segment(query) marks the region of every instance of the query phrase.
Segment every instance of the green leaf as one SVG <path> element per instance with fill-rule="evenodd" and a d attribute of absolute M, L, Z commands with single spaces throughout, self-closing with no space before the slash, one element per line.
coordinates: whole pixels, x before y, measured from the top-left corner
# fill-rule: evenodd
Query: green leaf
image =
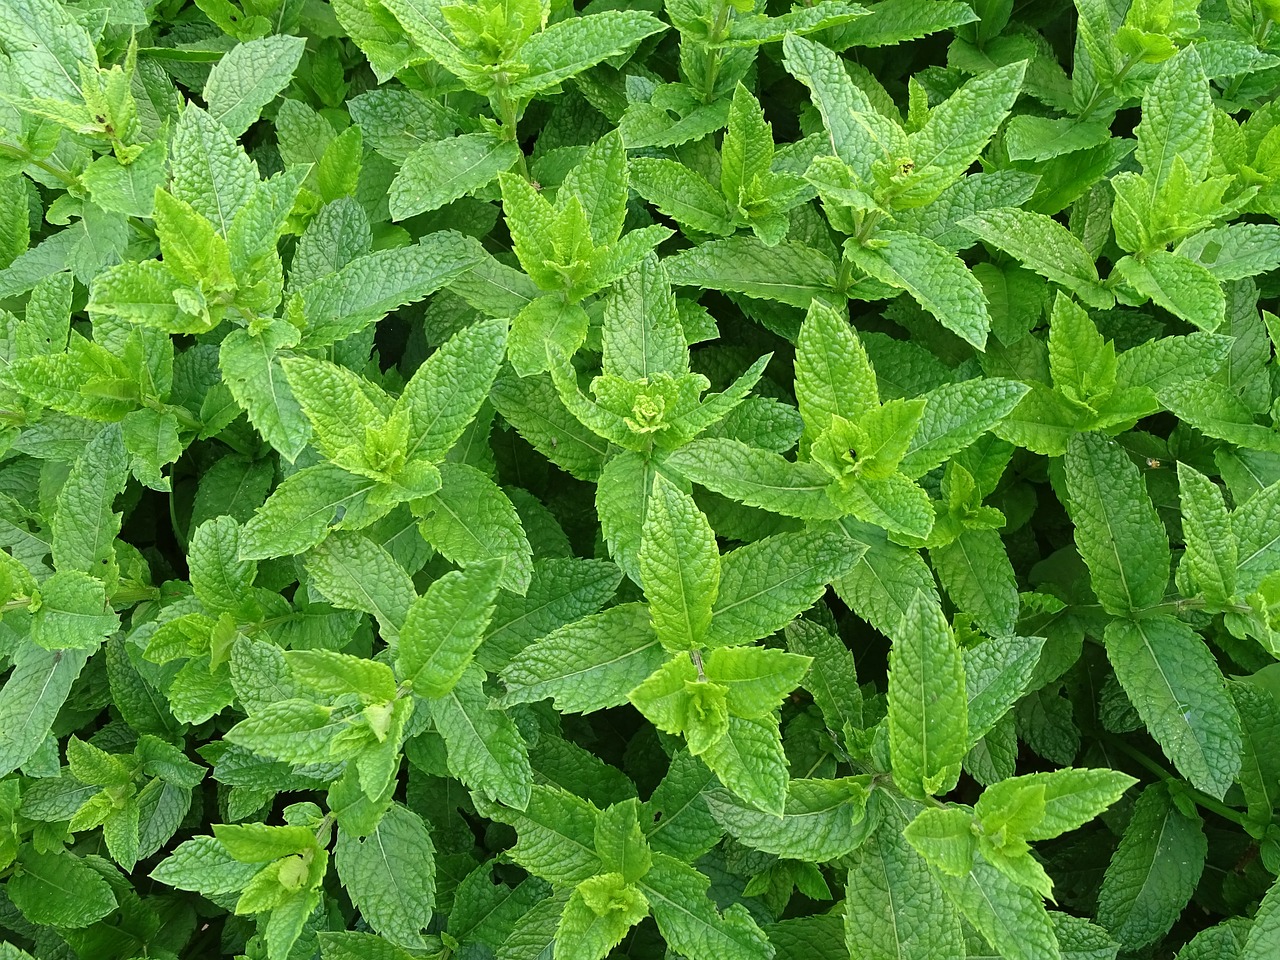
<path fill-rule="evenodd" d="M 862 552 L 837 535 L 820 532 L 801 532 L 780 534 L 745 545 L 721 557 L 719 591 L 712 610 L 712 622 L 705 642 L 711 646 L 747 643 L 767 636 L 780 629 L 818 600 L 831 582 L 845 575 L 862 556 Z"/>
<path fill-rule="evenodd" d="M 626 703 L 627 693 L 662 665 L 667 656 L 649 619 L 649 610 L 644 604 L 626 603 L 566 624 L 519 652 L 501 673 L 508 692 L 502 703 L 531 703 L 551 696 L 560 713 L 587 713 Z"/>
<path fill-rule="evenodd" d="M 407 573 L 382 546 L 359 534 L 337 533 L 330 537 L 308 557 L 306 569 L 316 588 L 336 606 L 361 611 L 375 616 L 384 639 L 395 642 L 417 595 Z"/>
<path fill-rule="evenodd" d="M 939 876 L 944 890 L 964 916 L 1002 956 L 1011 960 L 1057 960 L 1061 955 L 1052 923 L 1039 895 L 1027 887 L 1017 884 L 986 862 L 978 861 L 963 878 Z"/>
<path fill-rule="evenodd" d="M 442 484 L 440 491 L 423 500 L 419 511 L 427 514 L 418 526 L 423 537 L 447 559 L 464 567 L 495 559 L 504 563 L 499 585 L 521 595 L 527 591 L 531 575 L 532 551 L 517 512 L 506 494 L 486 475 L 474 467 L 460 463 L 443 463 L 440 469 Z"/>
<path fill-rule="evenodd" d="M 1273 883 L 1259 905 L 1243 949 L 1239 955 L 1240 960 L 1263 960 L 1280 945 L 1280 885 Z"/>
<path fill-rule="evenodd" d="M 690 496 L 662 476 L 656 475 L 643 525 L 638 560 L 641 582 L 648 600 L 654 627 L 663 646 L 672 651 L 701 647 L 710 625 L 720 577 L 720 560 L 713 530 Z"/>
<path fill-rule="evenodd" d="M 1152 735 L 1179 770 L 1195 787 L 1221 799 L 1241 769 L 1241 723 L 1213 655 L 1197 634 L 1183 622 L 1162 615 L 1133 621 L 1115 620 L 1107 625 L 1105 635 L 1108 655 L 1121 685 Z"/>
<path fill-rule="evenodd" d="M 502 139 L 491 133 L 471 133 L 422 143 L 406 157 L 390 188 L 389 197 L 391 219 L 397 222 L 441 207 L 478 190 L 512 167 L 520 157 L 519 145 L 515 141 Z"/>
<path fill-rule="evenodd" d="M 718 236 L 734 233 L 733 213 L 718 190 L 700 174 L 675 161 L 638 157 L 629 162 L 630 185 L 642 196 L 657 207 L 660 212 L 695 231 Z"/>
<path fill-rule="evenodd" d="M 285 321 L 272 321 L 258 336 L 244 329 L 233 330 L 220 344 L 219 362 L 224 380 L 236 401 L 248 414 L 250 420 L 266 440 L 289 462 L 294 462 L 309 440 L 310 428 L 288 383 L 278 353 L 297 342 L 297 330 Z"/>
<path fill-rule="evenodd" d="M 726 133 L 721 146 L 721 191 L 732 209 L 744 208 L 755 199 L 759 184 L 766 183 L 774 155 L 774 144 L 770 126 L 764 119 L 760 104 L 740 82 L 735 88 L 731 105 Z"/>
<path fill-rule="evenodd" d="M 649 844 L 654 853 L 662 853 L 691 863 L 721 840 L 722 832 L 705 803 L 705 794 L 715 785 L 715 775 L 701 762 L 685 749 L 673 756 L 666 774 L 645 806 L 644 826 Z"/>
<path fill-rule="evenodd" d="M 1254 829 L 1250 824 L 1270 824 L 1272 812 L 1280 798 L 1280 742 L 1276 735 L 1280 730 L 1280 705 L 1270 693 L 1262 691 L 1256 683 L 1233 681 L 1228 686 L 1241 720 L 1242 734 L 1242 764 L 1238 779 L 1248 807 L 1247 828 Z"/>
<path fill-rule="evenodd" d="M 433 913 L 435 886 L 435 849 L 426 825 L 418 815 L 401 804 L 393 803 L 370 835 L 354 837 L 339 829 L 334 858 L 338 874 L 353 903 L 371 928 L 394 943 L 408 947 L 423 945 L 421 930 L 430 923 Z"/>
<path fill-rule="evenodd" d="M 924 394 L 925 406 L 917 428 L 898 467 L 903 474 L 914 479 L 922 476 L 968 446 L 1007 417 L 1027 393 L 1026 385 L 994 376 L 942 385 Z"/>
<path fill-rule="evenodd" d="M 673 284 L 742 293 L 750 297 L 778 301 L 805 309 L 815 297 L 831 299 L 835 285 L 836 266 L 826 255 L 810 247 L 787 241 L 768 247 L 751 237 L 733 237 L 705 242 L 666 259 L 664 263 Z"/>
<path fill-rule="evenodd" d="M 268 704 L 230 729 L 225 736 L 226 740 L 263 756 L 293 764 L 321 763 L 331 760 L 330 748 L 334 737 L 341 728 L 332 721 L 333 708 L 323 706 L 306 699 L 289 699 Z"/>
<path fill-rule="evenodd" d="M 1078 550 L 1089 568 L 1095 594 L 1109 613 L 1124 614 L 1160 603 L 1168 583 L 1170 559 L 1167 535 L 1150 501 L 1140 472 L 1121 447 L 1101 435 L 1090 433 L 1072 437 L 1063 464 L 1069 498 L 1068 509 L 1076 525 L 1075 536 Z"/>
<path fill-rule="evenodd" d="M 862 694 L 857 682 L 856 669 L 852 653 L 844 644 L 827 629 L 810 620 L 798 619 L 788 624 L 785 631 L 788 649 L 797 654 L 811 658 L 809 673 L 801 680 L 803 685 L 811 694 L 822 712 L 828 730 L 841 735 L 847 729 L 858 731 L 863 725 L 863 709 Z"/>
<path fill-rule="evenodd" d="M 467 669 L 458 683 L 443 697 L 430 701 L 431 716 L 447 747 L 449 770 L 467 786 L 518 810 L 524 810 L 529 803 L 532 778 L 526 743 L 511 719 L 500 709 L 492 707 L 482 687 L 484 672 L 474 665 Z"/>
<path fill-rule="evenodd" d="M 687 346 L 679 318 L 677 303 L 671 291 L 666 270 L 656 256 L 648 256 L 618 282 L 605 304 L 602 330 L 603 370 L 606 374 L 629 380 L 640 380 L 658 373 L 682 374 L 688 371 Z"/>
<path fill-rule="evenodd" d="M 877 235 L 874 245 L 864 246 L 854 243 L 846 244 L 846 252 L 855 265 L 880 282 L 905 290 L 925 309 L 931 313 L 945 326 L 979 349 L 984 347 L 990 326 L 990 320 L 985 295 L 979 282 L 959 258 L 925 237 L 901 231 L 886 231 Z"/>
<path fill-rule="evenodd" d="M 839 57 L 828 48 L 795 35 L 788 35 L 783 42 L 786 69 L 807 87 L 823 119 L 831 152 L 850 166 L 864 180 L 870 180 L 871 165 L 877 159 L 890 152 L 890 146 L 886 141 L 886 121 L 878 117 L 866 96 L 853 82 L 846 72 Z"/>
<path fill-rule="evenodd" d="M 679 448 L 664 460 L 664 468 L 670 468 L 689 480 L 737 501 L 782 515 L 810 519 L 834 519 L 842 515 L 842 511 L 826 494 L 831 478 L 824 470 L 810 463 L 788 461 L 782 457 L 735 440 L 706 438 L 693 440 Z"/>
<path fill-rule="evenodd" d="M 1236 392 L 1218 382 L 1192 380 L 1165 386 L 1157 392 L 1160 402 L 1176 415 L 1208 436 L 1217 437 L 1247 448 L 1280 453 L 1280 437 L 1274 429 L 1257 424 L 1253 413 Z"/>
<path fill-rule="evenodd" d="M 444 230 L 426 235 L 413 245 L 373 252 L 352 260 L 336 272 L 313 281 L 298 291 L 306 323 L 302 342 L 308 347 L 324 347 L 357 333 L 397 308 L 420 300 L 462 275 L 481 260 L 482 255 L 465 236 L 452 231 Z"/>
<path fill-rule="evenodd" d="M 1207 843 L 1199 817 L 1189 816 L 1175 804 L 1164 786 L 1158 784 L 1146 788 L 1138 800 L 1121 842 L 1112 857 L 1098 894 L 1097 919 L 1126 950 L 1136 950 L 1161 938 L 1176 920 L 1197 886 L 1205 863 Z"/>
<path fill-rule="evenodd" d="M 128 475 L 122 435 L 118 428 L 109 425 L 85 446 L 83 453 L 75 462 L 57 498 L 53 519 L 52 554 L 55 565 L 61 571 L 77 570 L 106 578 L 115 562 L 114 541 L 121 528 L 121 515 L 112 511 L 114 499 L 124 490 Z"/>
<path fill-rule="evenodd" d="M 1140 294 L 1176 316 L 1205 331 L 1213 331 L 1223 322 L 1225 300 L 1219 281 L 1204 267 L 1187 258 L 1159 250 L 1151 251 L 1142 262 L 1132 257 L 1122 258 L 1115 266 L 1118 276 L 1122 277 Z"/>
<path fill-rule="evenodd" d="M 555 87 L 565 80 L 600 62 L 627 52 L 645 38 L 666 29 L 665 25 L 646 12 L 635 10 L 606 10 L 590 16 L 565 19 L 534 35 L 519 48 L 518 59 L 523 68 L 510 88 L 510 97 L 524 98 Z"/>
<path fill-rule="evenodd" d="M 214 615 L 240 610 L 252 588 L 257 569 L 256 561 L 239 559 L 240 526 L 230 516 L 221 516 L 204 522 L 192 535 L 188 548 L 188 562 L 193 592 L 207 611 Z"/>
<path fill-rule="evenodd" d="M 541 375 L 524 378 L 502 375 L 494 384 L 490 397 L 498 411 L 539 453 L 575 478 L 594 481 L 599 478 L 607 456 L 609 443 L 585 427 L 565 408 L 550 377 Z"/>
<path fill-rule="evenodd" d="M 840 416 L 854 424 L 880 406 L 877 381 L 865 349 L 845 314 L 816 299 L 810 305 L 796 342 L 795 377 L 795 394 L 805 425 L 806 436 L 813 439 L 830 426 L 832 416 Z"/>
<path fill-rule="evenodd" d="M 734 905 L 721 914 L 707 895 L 709 880 L 693 867 L 665 855 L 655 853 L 653 867 L 637 884 L 648 900 L 659 929 L 670 946 L 691 960 L 770 960 L 775 953 L 764 934 L 741 905 Z"/>
<path fill-rule="evenodd" d="M 767 813 L 780 816 L 784 813 L 788 779 L 786 756 L 783 750 L 776 716 L 754 719 L 729 716 L 727 733 L 703 751 L 701 758 L 727 788 L 750 804 Z"/>
<path fill-rule="evenodd" d="M 727 831 L 748 847 L 785 858 L 821 863 L 848 854 L 862 842 L 866 833 L 863 817 L 868 791 L 862 779 L 848 777 L 837 780 L 816 780 L 794 779 L 789 783 L 786 805 L 781 819 L 744 804 L 723 788 L 706 793 L 705 800 L 712 813 Z"/>
<path fill-rule="evenodd" d="M 240 557 L 245 560 L 257 560 L 300 553 L 321 542 L 333 526 L 356 525 L 355 521 L 371 522 L 381 513 L 367 504 L 368 495 L 378 486 L 377 481 L 354 475 L 330 464 L 319 464 L 298 471 L 282 482 L 240 531 Z"/>
<path fill-rule="evenodd" d="M 1035 840 L 1049 839 L 1082 826 L 1118 800 L 1125 791 L 1137 781 L 1126 774 L 1106 769 L 1077 769 L 1068 767 L 1054 771 L 1032 774 L 1003 780 L 986 788 L 974 808 L 975 815 L 990 834 L 992 825 L 1011 822 L 1011 810 L 1015 810 L 1026 796 L 1034 795 L 1036 816 L 1021 824 L 1019 829 L 1011 832 L 1010 839 Z"/>
<path fill-rule="evenodd" d="M 1238 561 L 1236 541 L 1221 490 L 1194 467 L 1179 462 L 1177 466 L 1184 537 L 1187 544 L 1182 563 L 1209 603 L 1215 605 L 1227 604 L 1234 593 Z"/>
<path fill-rule="evenodd" d="M 968 81 L 946 100 L 931 109 L 923 127 L 909 136 L 909 153 L 918 169 L 932 167 L 945 171 L 948 177 L 958 177 L 973 163 L 1009 112 L 1021 89 L 1027 63 L 1022 61 L 1003 66 Z"/>
<path fill-rule="evenodd" d="M 110 607 L 103 584 L 87 574 L 72 570 L 56 572 L 41 584 L 39 590 L 40 606 L 32 618 L 30 640 L 47 650 L 80 649 L 96 652 L 104 640 L 120 627 L 120 619 Z"/>
<path fill-rule="evenodd" d="M 471 662 L 473 654 L 479 646 L 493 610 L 502 564 L 497 560 L 448 573 L 433 582 L 408 610 L 400 638 L 397 674 L 421 696 L 443 697 L 459 680 Z"/>
<path fill-rule="evenodd" d="M 967 709 L 963 660 L 950 627 L 939 608 L 919 592 L 908 608 L 890 652 L 888 700 L 889 740 L 896 785 L 906 793 L 921 797 L 945 793 L 955 785 L 968 744 Z"/>
<path fill-rule="evenodd" d="M 901 815 L 887 815 L 882 827 L 850 855 L 844 908 L 845 942 L 851 956 L 864 956 L 870 960 L 950 960 L 962 938 L 959 914 L 943 892 L 923 858 L 910 846 L 902 832 Z"/>
<path fill-rule="evenodd" d="M 211 221 L 222 235 L 227 235 L 234 217 L 250 198 L 259 182 L 256 168 L 226 127 L 197 106 L 184 109 L 175 129 L 170 154 L 172 177 L 170 189 L 174 197 L 191 205 L 195 211 Z"/>
<path fill-rule="evenodd" d="M 1025 693 L 1041 654 L 1046 639 L 1039 637 L 1025 637 L 1013 635 L 997 635 L 963 650 L 965 680 L 968 708 L 968 736 L 971 744 L 986 735 Z"/>
<path fill-rule="evenodd" d="M 395 411 L 405 411 L 409 415 L 411 442 L 406 456 L 439 463 L 458 440 L 467 426 L 477 414 L 493 383 L 502 360 L 507 334 L 506 322 L 502 320 L 482 320 L 454 334 L 415 371 L 397 402 Z"/>
<path fill-rule="evenodd" d="M 235 137 L 242 135 L 259 117 L 262 111 L 289 83 L 303 53 L 305 41 L 298 37 L 274 35 L 239 44 L 224 55 L 213 67 L 203 89 L 203 97 L 207 104 L 210 116 L 221 123 Z"/>
<path fill-rule="evenodd" d="M 601 960 L 621 942 L 630 928 L 648 916 L 649 906 L 643 894 L 625 881 L 620 873 L 606 873 L 584 880 L 574 890 L 565 906 L 556 933 L 555 956 L 561 960 Z"/>
<path fill-rule="evenodd" d="M 982 211 L 960 221 L 961 225 L 992 245 L 1013 256 L 1030 269 L 1074 293 L 1091 306 L 1106 309 L 1114 303 L 1111 292 L 1101 285 L 1094 260 L 1080 241 L 1054 220 L 1041 214 L 1012 207 Z"/>
<path fill-rule="evenodd" d="M 1203 179 L 1209 172 L 1213 131 L 1213 110 L 1209 87 L 1197 49 L 1192 45 L 1165 61 L 1143 97 L 1142 119 L 1135 131 L 1137 138 L 1136 158 L 1143 167 L 1143 175 L 1154 195 L 1169 178 L 1176 158 L 1182 159 L 1195 180 Z"/>
<path fill-rule="evenodd" d="M 11 878 L 6 885 L 8 896 L 27 921 L 36 925 L 76 929 L 86 927 L 112 913 L 117 907 L 117 898 L 103 876 L 83 859 L 63 850 L 40 852 L 32 846 L 25 846 L 20 856 L 21 872 Z"/>
<path fill-rule="evenodd" d="M 83 650 L 46 650 L 34 645 L 24 645 L 13 656 L 14 666 L 0 692 L 0 770 L 6 775 L 26 763 L 43 744 L 76 679 L 85 665 L 89 655 Z"/>
<path fill-rule="evenodd" d="M 621 136 L 616 131 L 602 137 L 589 147 L 578 164 L 566 174 L 560 190 L 577 197 L 586 215 L 593 243 L 597 246 L 605 246 L 616 242 L 622 234 L 627 202 L 627 155 Z"/>
<path fill-rule="evenodd" d="M 929 548 L 930 559 L 947 594 L 960 610 L 972 616 L 977 625 L 991 634 L 1005 636 L 1013 633 L 1019 609 L 1018 588 L 1015 572 L 999 533 L 989 529 L 970 529 L 962 531 L 951 543 Z"/>
<path fill-rule="evenodd" d="M 600 813 L 592 804 L 562 789 L 536 783 L 532 788 L 526 806 L 522 811 L 503 810 L 496 813 L 517 829 L 518 842 L 510 851 L 511 858 L 531 873 L 557 884 L 577 884 L 604 871 L 604 866 L 595 849 L 595 835 Z"/>
<path fill-rule="evenodd" d="M 958 807 L 934 807 L 922 810 L 905 828 L 903 835 L 916 851 L 944 875 L 962 878 L 973 869 L 977 850 L 974 815 Z"/>

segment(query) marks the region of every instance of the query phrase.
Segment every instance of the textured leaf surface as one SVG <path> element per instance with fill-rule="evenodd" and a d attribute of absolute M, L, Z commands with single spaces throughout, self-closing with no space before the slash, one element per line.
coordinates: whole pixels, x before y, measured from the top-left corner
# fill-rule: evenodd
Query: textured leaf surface
<path fill-rule="evenodd" d="M 1218 797 L 1223 796 L 1241 769 L 1241 738 L 1240 721 L 1212 653 L 1186 624 L 1168 617 L 1152 617 L 1135 621 L 1115 620 L 1106 627 L 1107 650 L 1118 679 L 1149 730 L 1181 773 L 1196 787 Z"/>

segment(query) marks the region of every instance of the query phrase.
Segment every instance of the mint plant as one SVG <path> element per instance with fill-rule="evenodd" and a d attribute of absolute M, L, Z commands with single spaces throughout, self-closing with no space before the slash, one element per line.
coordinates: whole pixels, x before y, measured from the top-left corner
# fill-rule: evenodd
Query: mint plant
<path fill-rule="evenodd" d="M 669 0 L 627 4 L 554 0 L 196 0 L 141 4 L 0 0 L 0 960 L 234 957 L 246 960 L 434 960 L 1124 958 L 1269 960 L 1280 953 L 1280 283 L 1280 30 L 1273 0 L 939 0 Z"/>

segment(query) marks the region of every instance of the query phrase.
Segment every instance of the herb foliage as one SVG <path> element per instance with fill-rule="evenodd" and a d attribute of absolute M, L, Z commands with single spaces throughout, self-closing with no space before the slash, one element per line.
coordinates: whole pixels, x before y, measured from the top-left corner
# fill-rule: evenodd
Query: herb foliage
<path fill-rule="evenodd" d="M 1280 108 L 1280 5 L 1270 0 L 880 0 L 873 2 L 476 0 L 0 0 L 0 960 L 240 956 L 254 960 L 598 960 L 607 956 L 701 960 L 1165 957 L 1264 960 L 1280 949 L 1280 341 Z"/>

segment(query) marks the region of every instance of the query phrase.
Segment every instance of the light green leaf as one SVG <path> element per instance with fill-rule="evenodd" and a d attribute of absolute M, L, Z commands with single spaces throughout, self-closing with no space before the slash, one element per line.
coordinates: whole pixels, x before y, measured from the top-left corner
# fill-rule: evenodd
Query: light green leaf
<path fill-rule="evenodd" d="M 1026 384 L 995 377 L 943 384 L 923 395 L 926 404 L 918 426 L 899 465 L 899 470 L 913 480 L 924 475 L 998 425 L 1018 404 L 1028 391 Z"/>
<path fill-rule="evenodd" d="M 831 299 L 835 286 L 836 266 L 825 254 L 799 243 L 787 241 L 768 247 L 752 237 L 733 237 L 705 242 L 663 261 L 673 284 L 742 293 L 750 297 L 781 302 L 804 308 L 816 297 Z"/>
<path fill-rule="evenodd" d="M 1095 433 L 1075 435 L 1069 444 L 1063 464 L 1069 498 L 1068 511 L 1076 525 L 1075 536 L 1078 550 L 1089 568 L 1095 594 L 1108 612 L 1124 614 L 1157 604 L 1163 598 L 1169 576 L 1170 557 L 1167 536 L 1147 494 L 1145 484 L 1135 464 L 1117 443 Z"/>
<path fill-rule="evenodd" d="M 926 796 L 945 793 L 955 785 L 968 744 L 967 707 L 963 658 L 940 608 L 919 592 L 908 608 L 890 651 L 888 699 L 889 741 L 896 785 L 909 795 Z"/>
<path fill-rule="evenodd" d="M 1163 63 L 1159 73 L 1149 86 L 1143 98 L 1142 120 L 1135 130 L 1138 142 L 1135 154 L 1154 195 L 1169 178 L 1176 158 L 1182 158 L 1194 179 L 1203 179 L 1209 172 L 1213 138 L 1213 108 L 1208 80 L 1205 76 L 1199 55 L 1193 44 Z"/>
<path fill-rule="evenodd" d="M 432 582 L 426 593 L 416 599 L 408 610 L 400 636 L 399 655 L 396 666 L 398 677 L 411 684 L 416 694 L 427 697 L 444 696 L 462 676 L 481 642 L 494 606 L 502 564 L 495 560 L 477 564 L 460 571 L 452 571 Z"/>
<path fill-rule="evenodd" d="M 13 655 L 14 665 L 0 693 L 0 770 L 6 775 L 24 764 L 40 749 L 88 658 L 86 650 L 46 650 L 34 645 L 24 645 Z"/>
<path fill-rule="evenodd" d="M 795 394 L 805 425 L 805 435 L 812 439 L 828 428 L 833 416 L 840 416 L 854 424 L 880 406 L 877 381 L 865 349 L 849 321 L 847 312 L 839 312 L 816 298 L 810 305 L 796 342 L 795 377 Z"/>
<path fill-rule="evenodd" d="M 258 119 L 262 111 L 290 82 L 304 50 L 305 41 L 298 37 L 274 35 L 239 44 L 228 52 L 213 66 L 202 92 L 211 117 L 221 122 L 233 136 L 239 137 Z"/>
<path fill-rule="evenodd" d="M 826 494 L 831 478 L 826 472 L 811 463 L 789 461 L 778 455 L 729 438 L 718 439 L 706 438 L 693 440 L 679 448 L 664 460 L 663 464 L 691 481 L 739 502 L 783 515 L 805 519 L 834 519 L 842 515 L 842 511 Z"/>
<path fill-rule="evenodd" d="M 1045 642 L 1045 638 L 1005 635 L 991 637 L 963 651 L 965 679 L 968 708 L 968 734 L 971 744 L 986 735 L 1026 691 Z"/>
<path fill-rule="evenodd" d="M 1005 636 L 1013 633 L 1019 609 L 1019 602 L 1016 575 L 998 531 L 987 529 L 968 529 L 950 543 L 930 548 L 930 559 L 947 594 L 960 610 L 972 616 L 977 625 L 991 634 Z"/>
<path fill-rule="evenodd" d="M 256 336 L 244 329 L 233 330 L 220 344 L 219 362 L 224 380 L 236 401 L 247 412 L 252 423 L 267 441 L 289 462 L 294 462 L 311 437 L 309 425 L 289 385 L 278 356 L 279 352 L 297 343 L 297 329 L 286 322 L 277 320 L 272 322 Z"/>
<path fill-rule="evenodd" d="M 717 597 L 720 574 L 720 560 L 713 530 L 690 496 L 662 476 L 656 475 L 642 530 L 642 538 L 638 556 L 639 571 L 655 629 L 663 645 L 670 650 L 695 649 L 701 645 L 711 623 L 712 607 Z"/>
<path fill-rule="evenodd" d="M 776 715 L 754 720 L 729 716 L 727 733 L 703 751 L 701 758 L 727 788 L 753 806 L 769 814 L 780 816 L 784 813 L 788 781 L 787 761 L 783 750 Z"/>
<path fill-rule="evenodd" d="M 1101 284 L 1093 258 L 1078 239 L 1050 217 L 1013 207 L 985 210 L 961 220 L 960 224 L 994 246 L 1013 256 L 1030 269 L 1073 292 L 1089 305 L 1104 309 L 1113 305 L 1114 297 Z"/>
<path fill-rule="evenodd" d="M 978 861 L 964 877 L 939 876 L 943 889 L 968 921 L 1008 960 L 1058 960 L 1061 956 L 1053 925 L 1040 897 L 1035 891 L 1014 882 L 1003 873 L 984 861 Z"/>
<path fill-rule="evenodd" d="M 747 805 L 723 788 L 707 792 L 705 801 L 712 813 L 727 831 L 748 847 L 785 858 L 821 863 L 848 854 L 865 838 L 864 812 L 868 791 L 863 779 L 847 777 L 835 780 L 794 779 L 790 781 L 785 809 L 781 819 Z"/>
<path fill-rule="evenodd" d="M 354 259 L 334 273 L 315 280 L 298 291 L 306 324 L 302 340 L 306 347 L 324 347 L 357 333 L 398 307 L 420 300 L 459 277 L 482 260 L 482 254 L 469 238 L 450 230 L 441 230 L 426 235 L 413 245 L 376 251 Z"/>
<path fill-rule="evenodd" d="M 170 154 L 172 177 L 170 189 L 174 197 L 191 205 L 196 211 L 212 222 L 221 234 L 227 235 L 234 217 L 251 197 L 258 183 L 257 169 L 226 127 L 200 108 L 190 106 L 183 111 L 175 129 Z"/>
<path fill-rule="evenodd" d="M 334 851 L 334 861 L 342 883 L 365 922 L 374 930 L 394 943 L 408 947 L 420 947 L 424 942 L 420 931 L 430 923 L 433 913 L 435 886 L 435 849 L 426 825 L 418 815 L 399 803 L 392 803 L 372 834 L 362 837 L 351 836 L 340 828 Z"/>
<path fill-rule="evenodd" d="M 1221 490 L 1211 481 L 1193 467 L 1179 461 L 1177 465 L 1183 528 L 1186 547 L 1182 562 L 1194 581 L 1212 605 L 1226 604 L 1235 593 L 1235 581 L 1238 562 L 1236 541 Z"/>
<path fill-rule="evenodd" d="M 381 514 L 367 505 L 368 494 L 378 486 L 377 481 L 356 476 L 330 464 L 319 464 L 298 471 L 282 482 L 240 531 L 240 557 L 246 561 L 300 553 L 323 540 L 333 525 L 353 525 L 357 518 L 370 522 Z"/>
<path fill-rule="evenodd" d="M 862 551 L 842 537 L 829 532 L 805 532 L 780 534 L 742 546 L 721 558 L 719 592 L 712 611 L 712 623 L 705 642 L 711 646 L 747 643 L 768 636 L 788 623 L 818 600 L 828 584 L 845 575 L 862 556 Z"/>
<path fill-rule="evenodd" d="M 1225 309 L 1225 300 L 1219 281 L 1203 266 L 1185 257 L 1154 249 L 1141 261 L 1131 257 L 1122 258 L 1115 266 L 1115 270 L 1140 294 L 1176 316 L 1205 331 L 1212 331 L 1222 323 Z"/>
<path fill-rule="evenodd" d="M 526 743 L 515 725 L 505 712 L 492 706 L 482 687 L 485 672 L 473 664 L 448 694 L 430 702 L 431 716 L 447 747 L 449 771 L 467 786 L 518 810 L 524 810 L 529 803 L 532 778 Z"/>
<path fill-rule="evenodd" d="M 734 233 L 733 213 L 718 190 L 701 175 L 680 163 L 670 160 L 639 157 L 630 160 L 629 169 L 631 186 L 662 213 L 695 231 L 718 236 L 725 236 Z"/>
<path fill-rule="evenodd" d="M 306 569 L 316 588 L 336 606 L 362 611 L 374 616 L 385 639 L 394 643 L 404 625 L 408 612 L 416 597 L 416 592 L 407 573 L 383 547 L 362 535 L 342 532 L 333 534 L 307 558 Z"/>
<path fill-rule="evenodd" d="M 865 957 L 869 960 L 952 960 L 962 938 L 960 920 L 955 907 L 945 896 L 925 861 L 909 844 L 902 833 L 902 814 L 886 814 L 882 827 L 850 855 L 844 912 L 845 942 L 851 956 Z"/>
<path fill-rule="evenodd" d="M 499 586 L 522 595 L 527 591 L 531 574 L 532 551 L 518 515 L 510 500 L 496 483 L 476 468 L 466 464 L 447 462 L 440 465 L 442 484 L 440 491 L 424 500 L 418 510 L 427 514 L 418 525 L 423 537 L 447 559 L 464 567 L 473 564 L 496 559 L 504 564 Z"/>
<path fill-rule="evenodd" d="M 1221 799 L 1240 771 L 1242 746 L 1240 721 L 1212 653 L 1197 634 L 1184 622 L 1162 615 L 1135 620 L 1114 620 L 1106 626 L 1105 637 L 1108 655 L 1120 683 L 1148 729 L 1178 769 L 1194 786 Z"/>
<path fill-rule="evenodd" d="M 775 952 L 766 937 L 743 907 L 735 904 L 721 915 L 707 895 L 709 880 L 695 868 L 668 856 L 655 853 L 653 868 L 637 883 L 649 902 L 660 931 L 670 946 L 691 960 L 771 960 Z"/>
<path fill-rule="evenodd" d="M 660 373 L 680 374 L 688 372 L 687 344 L 679 318 L 676 301 L 671 291 L 666 270 L 656 256 L 647 256 L 631 271 L 618 281 L 605 304 L 602 329 L 603 373 L 629 380 L 639 380 Z"/>
<path fill-rule="evenodd" d="M 985 295 L 979 282 L 959 258 L 925 237 L 902 231 L 884 231 L 876 236 L 876 243 L 867 247 L 854 242 L 846 245 L 846 253 L 856 266 L 880 282 L 905 290 L 925 309 L 931 313 L 945 326 L 979 349 L 984 347 L 990 323 Z"/>
<path fill-rule="evenodd" d="M 83 452 L 73 465 L 58 495 L 53 518 L 52 555 L 56 567 L 61 571 L 77 570 L 105 577 L 115 562 L 113 543 L 121 528 L 121 515 L 112 510 L 114 499 L 124 490 L 128 475 L 125 451 L 119 427 L 108 426 L 85 446 Z"/>
<path fill-rule="evenodd" d="M 561 21 L 534 35 L 519 48 L 518 61 L 526 67 L 510 87 L 510 97 L 527 98 L 537 93 L 557 87 L 561 82 L 602 61 L 628 52 L 643 39 L 666 29 L 665 25 L 646 12 L 637 10 L 606 10 L 590 16 L 575 16 Z"/>
<path fill-rule="evenodd" d="M 459 136 L 425 142 L 406 157 L 390 188 L 389 199 L 391 219 L 398 221 L 440 208 L 483 187 L 514 165 L 521 155 L 519 145 L 513 140 L 502 139 L 491 133 L 470 133 Z"/>
<path fill-rule="evenodd" d="M 638 603 L 624 603 L 564 625 L 518 653 L 501 673 L 508 692 L 502 703 L 528 703 L 551 696 L 560 713 L 588 713 L 627 703 L 627 693 L 662 665 L 667 656 L 649 619 L 649 609 Z"/>

